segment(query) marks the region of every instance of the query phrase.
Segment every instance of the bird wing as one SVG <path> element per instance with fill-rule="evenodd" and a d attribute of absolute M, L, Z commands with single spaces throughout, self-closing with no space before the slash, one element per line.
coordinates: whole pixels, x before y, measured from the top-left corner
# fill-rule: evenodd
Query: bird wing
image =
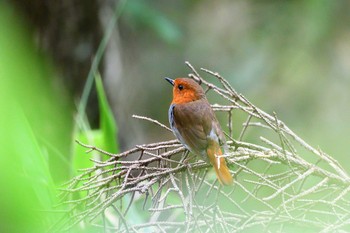
<path fill-rule="evenodd" d="M 214 140 L 221 144 L 223 144 L 219 142 L 225 142 L 225 138 L 223 134 L 220 126 L 210 105 L 206 99 L 200 100 L 183 104 L 176 104 L 173 108 L 172 112 L 173 116 L 173 129 L 175 134 L 182 143 L 189 149 L 194 153 L 206 157 L 206 150 L 208 146 L 208 139 Z"/>
<path fill-rule="evenodd" d="M 225 137 L 210 105 L 206 99 L 196 101 L 182 104 L 175 104 L 170 107 L 169 112 L 169 121 L 174 132 L 177 137 L 186 148 L 197 155 L 201 155 L 204 160 L 211 163 L 215 169 L 217 177 L 221 184 L 225 185 L 229 185 L 233 183 L 233 179 L 224 157 L 219 158 L 217 155 L 222 155 L 221 145 L 224 145 L 224 150 L 226 150 L 226 146 Z"/>

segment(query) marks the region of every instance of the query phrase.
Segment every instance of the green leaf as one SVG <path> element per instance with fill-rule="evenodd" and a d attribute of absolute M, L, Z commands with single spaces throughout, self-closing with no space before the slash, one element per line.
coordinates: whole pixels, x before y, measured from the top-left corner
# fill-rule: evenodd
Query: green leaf
<path fill-rule="evenodd" d="M 99 104 L 100 120 L 100 129 L 102 132 L 102 138 L 104 146 L 103 149 L 104 149 L 111 153 L 118 153 L 119 149 L 117 143 L 116 134 L 117 136 L 117 128 L 113 114 L 108 102 L 103 86 L 103 84 L 101 78 L 99 74 L 96 74 L 95 78 L 96 86 L 98 97 Z"/>

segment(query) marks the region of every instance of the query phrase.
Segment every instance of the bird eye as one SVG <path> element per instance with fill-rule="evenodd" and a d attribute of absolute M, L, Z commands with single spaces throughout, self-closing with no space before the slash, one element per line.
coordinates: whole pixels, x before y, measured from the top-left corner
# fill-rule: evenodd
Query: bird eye
<path fill-rule="evenodd" d="M 179 84 L 181 85 L 178 85 L 178 89 L 181 90 L 184 88 L 183 85 Z"/>

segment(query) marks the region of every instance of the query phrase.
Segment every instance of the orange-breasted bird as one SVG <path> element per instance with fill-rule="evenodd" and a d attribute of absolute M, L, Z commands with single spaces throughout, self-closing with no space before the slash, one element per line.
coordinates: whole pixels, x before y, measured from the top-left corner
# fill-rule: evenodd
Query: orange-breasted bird
<path fill-rule="evenodd" d="M 214 155 L 222 155 L 221 145 L 225 150 L 227 147 L 225 137 L 212 109 L 205 95 L 203 88 L 196 82 L 192 79 L 186 78 L 178 78 L 174 80 L 169 78 L 165 78 L 169 83 L 173 85 L 173 98 L 168 112 L 169 122 L 174 134 L 183 145 L 194 154 L 198 155 L 207 162 L 209 161 L 214 167 L 217 177 L 221 184 L 225 185 L 229 185 L 233 183 L 233 179 L 229 170 L 223 157 L 219 158 Z"/>

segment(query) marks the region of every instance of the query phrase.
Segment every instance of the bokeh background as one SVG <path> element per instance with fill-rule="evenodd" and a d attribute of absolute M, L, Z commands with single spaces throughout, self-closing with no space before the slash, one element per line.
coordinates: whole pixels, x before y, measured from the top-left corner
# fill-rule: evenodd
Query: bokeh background
<path fill-rule="evenodd" d="M 100 72 L 118 129 L 115 134 L 115 142 L 121 150 L 140 144 L 173 138 L 171 134 L 149 123 L 133 119 L 132 114 L 148 116 L 167 124 L 167 111 L 171 98 L 171 88 L 162 77 L 186 76 L 190 71 L 183 63 L 188 60 L 197 68 L 202 67 L 217 71 L 252 102 L 267 112 L 275 111 L 279 118 L 311 145 L 319 147 L 336 159 L 349 171 L 348 150 L 350 127 L 350 2 L 345 0 L 270 1 L 238 0 L 211 1 L 207 0 L 151 1 L 142 0 L 106 1 L 49 1 L 38 0 L 32 1 L 0 1 L 0 177 L 0 232 L 38 232 L 46 230 L 56 217 L 51 208 L 57 200 L 56 195 L 57 186 L 75 174 L 74 159 L 74 140 L 77 136 L 77 128 L 83 128 L 79 117 L 86 112 L 85 125 L 92 129 L 101 129 L 101 111 L 95 86 L 87 89 L 87 80 L 94 70 Z M 83 96 L 87 109 L 78 107 Z"/>

